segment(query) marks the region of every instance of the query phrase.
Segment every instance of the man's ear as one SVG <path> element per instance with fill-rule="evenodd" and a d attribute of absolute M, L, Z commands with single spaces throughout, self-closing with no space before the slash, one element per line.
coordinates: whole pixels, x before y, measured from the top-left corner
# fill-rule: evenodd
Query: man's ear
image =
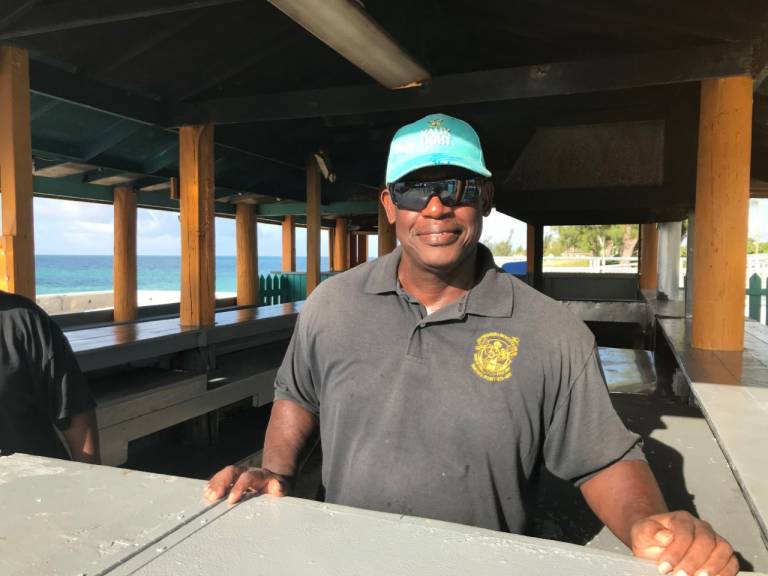
<path fill-rule="evenodd" d="M 481 204 L 482 212 L 483 216 L 487 216 L 490 214 L 493 204 L 493 198 L 495 189 L 492 181 L 486 180 L 483 185 L 481 196 Z"/>
<path fill-rule="evenodd" d="M 380 195 L 380 201 L 384 208 L 386 213 L 389 224 L 394 224 L 396 220 L 397 208 L 392 201 L 391 194 L 388 188 L 384 188 Z"/>

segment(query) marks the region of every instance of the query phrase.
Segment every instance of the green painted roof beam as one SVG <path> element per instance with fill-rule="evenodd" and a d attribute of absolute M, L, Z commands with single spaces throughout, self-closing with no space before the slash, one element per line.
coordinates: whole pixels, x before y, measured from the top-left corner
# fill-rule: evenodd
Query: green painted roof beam
<path fill-rule="evenodd" d="M 321 205 L 321 215 L 333 214 L 342 216 L 347 215 L 374 214 L 378 213 L 378 201 L 362 201 L 360 202 L 335 202 L 325 205 Z M 306 214 L 306 202 L 278 202 L 273 203 L 257 205 L 256 215 L 271 216 L 300 215 Z"/>
<path fill-rule="evenodd" d="M 76 178 L 52 178 L 35 176 L 33 183 L 35 195 L 45 197 L 102 203 L 114 203 L 113 187 L 88 184 Z M 171 199 L 166 191 L 137 191 L 137 205 L 143 208 L 179 211 L 179 205 L 178 201 Z M 216 216 L 231 216 L 235 214 L 236 210 L 234 205 L 216 202 L 215 207 Z"/>

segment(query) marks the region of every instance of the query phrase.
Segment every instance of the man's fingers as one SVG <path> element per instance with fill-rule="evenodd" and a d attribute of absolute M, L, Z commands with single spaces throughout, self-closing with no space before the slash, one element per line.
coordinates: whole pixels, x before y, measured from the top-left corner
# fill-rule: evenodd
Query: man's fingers
<path fill-rule="evenodd" d="M 737 558 L 733 555 L 727 564 L 725 568 L 720 572 L 719 576 L 735 576 L 739 571 L 739 564 Z"/>
<path fill-rule="evenodd" d="M 660 523 L 652 519 L 647 519 L 633 528 L 632 541 L 632 551 L 636 556 L 652 560 L 657 560 L 661 555 L 672 540 L 673 536 L 672 532 Z"/>
<path fill-rule="evenodd" d="M 699 571 L 704 564 L 710 557 L 717 545 L 716 535 L 709 524 L 695 519 L 693 524 L 694 528 L 694 532 L 692 542 L 673 570 L 677 576 L 687 575 L 691 576 Z M 666 558 L 666 553 L 662 556 Z"/>
<path fill-rule="evenodd" d="M 284 496 L 288 493 L 290 478 L 276 474 L 266 469 L 255 468 L 251 469 L 233 466 L 228 466 L 220 471 L 211 478 L 204 492 L 205 498 L 210 501 L 216 501 L 226 496 L 228 504 L 233 504 L 241 500 L 244 494 L 248 492 L 264 493 L 276 496 Z"/>
<path fill-rule="evenodd" d="M 243 472 L 244 468 L 233 466 L 228 466 L 215 474 L 210 480 L 204 492 L 205 498 L 210 501 L 215 501 L 224 497 L 227 493 L 233 484 Z"/>
<path fill-rule="evenodd" d="M 731 545 L 721 537 L 716 536 L 716 544 L 714 549 L 708 558 L 695 573 L 696 576 L 733 576 L 738 570 L 738 562 L 735 556 Z M 735 562 L 735 571 L 729 571 L 729 570 L 729 563 Z"/>
<path fill-rule="evenodd" d="M 681 513 L 668 516 L 667 527 L 675 536 L 659 558 L 659 571 L 662 573 L 667 573 L 680 564 L 691 546 L 693 542 L 695 533 L 695 520 L 693 516 Z M 702 560 L 706 559 L 707 555 Z"/>

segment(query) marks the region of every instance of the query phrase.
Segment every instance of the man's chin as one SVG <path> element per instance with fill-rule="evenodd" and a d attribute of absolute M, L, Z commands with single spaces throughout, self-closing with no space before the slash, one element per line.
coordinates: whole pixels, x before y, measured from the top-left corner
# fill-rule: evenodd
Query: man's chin
<path fill-rule="evenodd" d="M 446 272 L 454 270 L 463 262 L 465 255 L 457 244 L 443 246 L 430 246 L 418 251 L 419 260 L 424 268 L 436 272 Z"/>

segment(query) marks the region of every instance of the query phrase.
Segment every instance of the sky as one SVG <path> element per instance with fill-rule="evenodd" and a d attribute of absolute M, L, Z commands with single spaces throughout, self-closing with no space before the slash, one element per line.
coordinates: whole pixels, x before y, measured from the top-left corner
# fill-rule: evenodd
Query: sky
<path fill-rule="evenodd" d="M 35 249 L 38 254 L 112 255 L 113 246 L 113 205 L 91 203 L 35 197 L 34 202 L 35 226 Z M 141 255 L 180 255 L 180 225 L 177 213 L 158 210 L 139 209 L 137 217 L 137 253 Z M 526 245 L 526 225 L 494 210 L 484 223 L 483 238 L 490 237 L 495 240 L 505 240 L 512 228 L 514 245 Z M 258 224 L 257 229 L 259 254 L 266 256 L 281 256 L 281 231 L 278 225 Z M 223 256 L 235 256 L 235 219 L 216 218 L 216 254 Z M 306 230 L 298 227 L 296 233 L 297 257 L 306 256 Z M 329 248 L 327 231 L 323 231 L 321 242 L 321 256 L 327 256 Z M 369 254 L 377 254 L 377 239 L 372 235 L 369 239 Z"/>
<path fill-rule="evenodd" d="M 35 249 L 38 254 L 112 255 L 113 237 L 113 209 L 111 205 L 35 197 L 34 202 L 35 224 Z M 177 213 L 157 210 L 139 209 L 137 219 L 138 255 L 180 255 L 180 227 Z M 511 231 L 513 246 L 526 246 L 526 224 L 493 210 L 490 216 L 484 219 L 483 237 L 498 241 L 506 239 Z M 768 241 L 768 199 L 754 200 L 750 200 L 749 236 L 762 241 Z M 235 256 L 235 223 L 233 219 L 216 218 L 216 254 L 223 256 Z M 281 252 L 281 235 L 280 226 L 259 224 L 257 228 L 259 254 L 266 256 L 279 256 Z M 304 229 L 296 228 L 297 256 L 306 256 L 306 233 Z M 328 233 L 324 230 L 321 240 L 321 256 L 328 256 Z M 377 254 L 377 239 L 372 235 L 369 239 L 369 254 Z"/>

